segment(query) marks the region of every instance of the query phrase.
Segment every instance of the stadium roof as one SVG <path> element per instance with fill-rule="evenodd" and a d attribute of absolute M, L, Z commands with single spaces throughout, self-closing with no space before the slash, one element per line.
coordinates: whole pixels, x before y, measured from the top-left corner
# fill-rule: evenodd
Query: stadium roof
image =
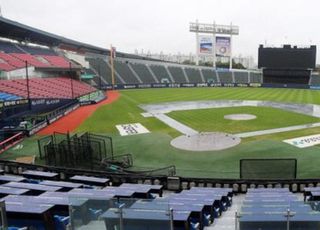
<path fill-rule="evenodd" d="M 0 16 L 0 37 L 6 38 L 18 41 L 25 41 L 41 45 L 52 47 L 57 46 L 62 49 L 75 51 L 78 52 L 89 52 L 101 54 L 106 55 L 110 55 L 109 49 L 106 49 L 80 42 L 57 35 L 25 25 L 15 21 L 10 20 L 6 18 Z M 150 60 L 156 60 L 152 59 L 143 57 L 136 55 L 119 52 L 117 52 L 117 56 L 121 57 Z"/>
<path fill-rule="evenodd" d="M 25 25 L 18 22 L 7 19 L 3 17 L 0 17 L 0 36 L 2 37 L 11 39 L 19 41 L 26 41 L 37 44 L 42 45 L 51 46 L 49 47 L 56 46 L 62 47 L 68 49 L 82 51 L 89 51 L 97 53 L 108 54 L 109 50 L 83 43 L 73 40 L 57 35 L 47 32 Z"/>

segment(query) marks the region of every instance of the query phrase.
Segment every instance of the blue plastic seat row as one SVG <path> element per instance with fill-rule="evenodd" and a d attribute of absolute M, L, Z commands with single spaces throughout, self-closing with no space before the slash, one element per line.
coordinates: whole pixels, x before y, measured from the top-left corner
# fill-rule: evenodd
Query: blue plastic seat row
<path fill-rule="evenodd" d="M 2 92 L 0 92 L 0 100 L 4 100 L 5 101 L 10 100 L 14 100 L 21 99 L 21 97 L 11 94 Z"/>

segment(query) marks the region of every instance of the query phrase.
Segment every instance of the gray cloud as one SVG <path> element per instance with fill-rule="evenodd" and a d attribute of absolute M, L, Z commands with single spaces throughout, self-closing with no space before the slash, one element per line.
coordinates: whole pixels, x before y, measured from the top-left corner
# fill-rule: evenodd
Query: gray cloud
<path fill-rule="evenodd" d="M 215 22 L 219 24 L 227 24 L 231 22 L 240 27 L 240 35 L 234 38 L 233 46 L 235 54 L 251 55 L 257 58 L 257 51 L 259 43 L 266 43 L 276 45 L 287 43 L 302 45 L 318 44 L 320 40 L 320 32 L 317 28 L 319 1 L 315 0 L 214 0 L 200 0 L 196 1 L 186 0 L 160 0 L 156 1 L 148 0 L 61 0 L 52 1 L 37 0 L 0 0 L 3 15 L 10 19 L 76 40 L 107 48 L 113 43 L 119 50 L 132 53 L 136 49 L 155 52 L 176 53 L 186 53 L 195 52 L 195 35 L 188 31 L 189 22 L 197 19 L 201 22 Z"/>

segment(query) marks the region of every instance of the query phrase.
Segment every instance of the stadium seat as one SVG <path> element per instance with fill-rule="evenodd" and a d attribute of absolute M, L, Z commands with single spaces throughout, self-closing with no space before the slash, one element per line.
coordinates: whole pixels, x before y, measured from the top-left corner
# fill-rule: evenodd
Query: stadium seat
<path fill-rule="evenodd" d="M 58 77 L 56 78 L 30 78 L 29 82 L 30 96 L 32 98 L 71 98 L 73 93 L 73 98 L 81 96 L 96 91 L 95 88 L 83 82 L 76 80 L 72 80 L 72 84 L 70 78 L 62 77 Z M 0 80 L 0 91 L 6 94 L 10 94 L 9 96 L 15 95 L 14 96 L 26 98 L 27 96 L 27 83 L 25 79 L 19 79 L 15 80 Z M 71 90 L 71 85 L 73 86 Z M 4 95 L 5 97 L 9 95 Z"/>
<path fill-rule="evenodd" d="M 62 68 L 69 68 L 69 61 L 68 61 L 64 58 L 59 56 L 45 55 L 41 55 L 41 57 L 42 57 L 48 61 L 52 66 Z"/>
<path fill-rule="evenodd" d="M 8 218 L 8 224 L 10 225 L 15 227 L 13 228 L 18 228 L 20 230 L 21 228 L 21 230 L 26 228 L 27 229 L 31 229 L 44 230 L 46 229 L 44 224 L 43 221 L 33 220 L 28 220 L 16 219 L 12 219 Z"/>
<path fill-rule="evenodd" d="M 11 53 L 11 55 L 18 59 L 19 59 L 24 62 L 27 61 L 29 65 L 31 65 L 37 67 L 50 67 L 50 64 L 43 62 L 36 58 L 36 57 L 29 54 L 15 53 Z"/>
<path fill-rule="evenodd" d="M 211 223 L 211 215 L 209 214 L 204 213 L 203 216 L 203 221 L 205 226 L 209 226 Z"/>
<path fill-rule="evenodd" d="M 200 223 L 198 222 L 190 222 L 190 230 L 199 230 L 200 228 Z"/>
<path fill-rule="evenodd" d="M 26 230 L 29 228 L 25 227 L 8 227 L 8 230 Z"/>
<path fill-rule="evenodd" d="M 221 202 L 221 207 L 222 211 L 226 211 L 228 208 L 227 202 Z"/>
<path fill-rule="evenodd" d="M 95 209 L 89 208 L 89 215 L 91 220 L 97 220 L 99 217 L 103 212 L 103 210 L 101 209 Z"/>
<path fill-rule="evenodd" d="M 31 179 L 26 179 L 27 184 L 28 183 L 34 184 L 38 184 L 41 182 L 39 180 Z"/>
<path fill-rule="evenodd" d="M 175 82 L 180 83 L 186 83 L 187 81 L 182 69 L 180 66 L 172 66 L 168 67 L 168 69 L 169 71 L 173 77 Z"/>
<path fill-rule="evenodd" d="M 55 227 L 56 230 L 63 230 L 67 229 L 67 225 L 68 225 L 70 221 L 70 217 L 68 216 L 64 216 L 54 215 L 54 219 Z"/>
<path fill-rule="evenodd" d="M 133 72 L 130 68 L 128 64 L 120 61 L 114 61 L 115 69 L 120 75 L 120 76 L 125 77 L 126 80 L 125 83 L 130 84 L 137 84 L 141 83 L 139 81 Z"/>
<path fill-rule="evenodd" d="M 221 216 L 221 211 L 219 207 L 214 207 L 214 218 L 216 218 L 220 216 Z"/>

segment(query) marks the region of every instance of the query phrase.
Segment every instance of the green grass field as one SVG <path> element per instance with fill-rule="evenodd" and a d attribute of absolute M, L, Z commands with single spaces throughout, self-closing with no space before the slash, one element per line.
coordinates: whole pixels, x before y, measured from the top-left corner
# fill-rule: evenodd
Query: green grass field
<path fill-rule="evenodd" d="M 196 110 L 180 111 L 176 111 L 169 113 L 169 116 L 198 131 L 204 132 L 217 131 L 230 133 L 234 134 L 244 132 L 270 129 L 303 124 L 319 122 L 320 119 L 313 117 L 286 111 L 279 109 L 264 107 L 249 107 L 238 107 Z M 252 120 L 240 121 L 224 119 L 224 115 L 237 114 L 241 114 L 243 113 L 255 115 L 257 118 Z"/>
<path fill-rule="evenodd" d="M 177 168 L 178 175 L 194 177 L 233 178 L 239 178 L 239 160 L 243 158 L 271 158 L 286 157 L 298 159 L 298 178 L 320 177 L 319 167 L 320 163 L 319 150 L 318 146 L 301 149 L 291 146 L 282 142 L 284 139 L 320 133 L 320 128 L 315 128 L 248 138 L 243 139 L 241 144 L 233 148 L 221 151 L 203 152 L 196 152 L 179 150 L 171 147 L 170 141 L 181 134 L 155 118 L 144 118 L 141 114 L 143 110 L 137 106 L 143 104 L 178 101 L 233 99 L 238 100 L 261 100 L 285 102 L 320 104 L 320 91 L 297 89 L 238 88 L 182 88 L 178 89 L 155 89 L 123 90 L 119 100 L 111 104 L 102 106 L 76 130 L 80 132 L 92 132 L 111 135 L 114 141 L 116 154 L 132 153 L 134 158 L 134 167 L 138 169 L 148 169 L 162 167 L 174 164 Z M 316 118 L 269 108 L 257 108 L 248 107 L 244 108 L 213 109 L 197 111 L 174 112 L 169 115 L 201 131 L 225 131 L 234 133 L 316 122 L 320 122 Z M 6 159 L 14 159 L 19 156 L 38 154 L 36 143 L 37 136 L 24 140 L 22 149 L 10 149 L 0 156 Z M 116 129 L 115 124 L 140 123 L 150 130 L 150 134 L 121 137 Z M 236 122 L 224 120 L 222 114 L 233 113 L 238 113 L 243 109 L 248 113 L 257 115 L 257 120 Z"/>

